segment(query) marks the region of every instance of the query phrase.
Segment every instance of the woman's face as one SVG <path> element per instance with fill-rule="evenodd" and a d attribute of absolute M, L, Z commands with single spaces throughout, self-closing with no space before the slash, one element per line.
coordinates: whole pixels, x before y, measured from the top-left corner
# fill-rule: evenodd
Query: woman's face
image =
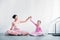
<path fill-rule="evenodd" d="M 18 16 L 16 16 L 15 19 L 16 21 L 18 18 Z"/>

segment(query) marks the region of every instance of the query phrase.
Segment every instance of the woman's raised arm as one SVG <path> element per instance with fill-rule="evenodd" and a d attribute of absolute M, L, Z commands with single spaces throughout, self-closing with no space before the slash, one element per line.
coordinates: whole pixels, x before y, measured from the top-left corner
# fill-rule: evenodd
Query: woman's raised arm
<path fill-rule="evenodd" d="M 20 21 L 20 23 L 24 23 L 28 21 L 31 17 L 32 16 L 29 17 L 23 21 Z"/>

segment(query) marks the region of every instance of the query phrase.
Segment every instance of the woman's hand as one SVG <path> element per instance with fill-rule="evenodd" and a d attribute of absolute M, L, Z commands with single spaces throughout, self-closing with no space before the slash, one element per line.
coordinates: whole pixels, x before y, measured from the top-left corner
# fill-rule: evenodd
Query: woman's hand
<path fill-rule="evenodd" d="M 11 28 L 10 30 L 12 30 Z"/>

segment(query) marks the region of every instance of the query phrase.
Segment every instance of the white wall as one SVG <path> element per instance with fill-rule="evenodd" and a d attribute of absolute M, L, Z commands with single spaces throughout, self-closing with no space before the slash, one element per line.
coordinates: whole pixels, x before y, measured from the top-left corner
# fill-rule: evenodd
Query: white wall
<path fill-rule="evenodd" d="M 32 16 L 34 21 L 36 22 L 36 21 L 40 19 L 42 22 L 41 27 L 44 33 L 50 32 L 54 32 L 51 30 L 55 27 L 53 26 L 49 26 L 55 23 L 51 23 L 51 21 L 60 16 L 59 13 L 60 15 L 60 10 L 59 12 L 60 8 L 60 2 L 59 4 L 60 1 L 58 0 L 0 0 L 0 32 L 4 32 L 9 29 L 12 21 L 13 21 L 12 16 L 13 14 L 17 14 L 18 15 L 20 19 L 24 19 L 29 16 Z M 31 32 L 35 30 L 35 28 L 33 24 L 29 21 L 27 23 L 21 24 L 21 27 L 19 27 L 23 30 L 26 30 L 27 32 L 27 30 Z M 48 30 L 49 30 L 49 31 L 48 32 Z"/>

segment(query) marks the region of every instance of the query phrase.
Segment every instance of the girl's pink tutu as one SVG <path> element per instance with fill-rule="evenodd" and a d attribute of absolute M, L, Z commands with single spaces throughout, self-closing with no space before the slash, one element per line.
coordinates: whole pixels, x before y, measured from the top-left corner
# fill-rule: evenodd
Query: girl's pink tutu
<path fill-rule="evenodd" d="M 36 28 L 36 31 L 31 33 L 32 36 L 39 36 L 43 35 L 41 28 Z"/>

